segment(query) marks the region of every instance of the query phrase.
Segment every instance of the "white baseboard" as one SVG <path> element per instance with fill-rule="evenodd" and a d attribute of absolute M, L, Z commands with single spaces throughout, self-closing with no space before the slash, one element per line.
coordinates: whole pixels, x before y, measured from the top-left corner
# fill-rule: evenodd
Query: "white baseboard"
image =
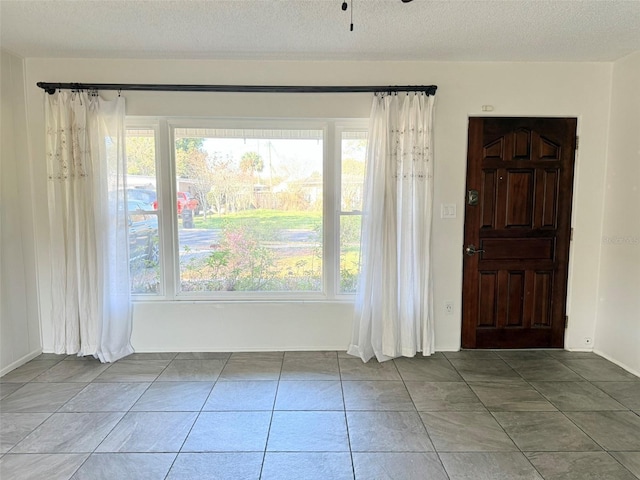
<path fill-rule="evenodd" d="M 640 372 L 639 372 L 617 360 L 606 354 L 596 349 L 595 348 L 592 352 L 598 355 L 619 366 L 630 373 L 638 377 L 640 377 Z"/>
<path fill-rule="evenodd" d="M 263 352 L 275 352 L 298 351 L 306 351 L 310 352 L 319 351 L 346 351 L 348 347 L 344 346 L 337 348 L 334 346 L 317 346 L 307 347 L 303 346 L 294 348 L 287 346 L 280 348 L 252 348 L 202 349 L 202 347 L 186 348 L 182 347 L 176 348 L 166 348 L 150 349 L 146 348 L 142 349 L 137 349 L 134 344 L 134 353 L 214 353 L 218 352 L 227 353 L 240 353 Z"/>
<path fill-rule="evenodd" d="M 0 370 L 0 377 L 6 374 L 19 367 L 40 355 L 42 352 L 41 348 L 37 350 L 32 352 L 24 356 L 8 365 Z"/>

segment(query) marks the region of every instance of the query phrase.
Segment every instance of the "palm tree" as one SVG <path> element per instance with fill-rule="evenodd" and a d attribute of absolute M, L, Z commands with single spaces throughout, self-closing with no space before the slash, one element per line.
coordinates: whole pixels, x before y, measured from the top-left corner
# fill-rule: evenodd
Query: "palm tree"
<path fill-rule="evenodd" d="M 243 173 L 250 173 L 250 197 L 252 205 L 257 208 L 255 197 L 255 182 L 254 178 L 255 172 L 262 172 L 264 168 L 264 163 L 261 156 L 256 152 L 247 152 L 241 157 L 240 168 Z"/>
<path fill-rule="evenodd" d="M 262 172 L 264 168 L 264 163 L 261 156 L 256 152 L 246 152 L 241 158 L 240 165 L 240 169 L 244 172 L 250 172 L 252 179 L 256 171 L 257 173 Z"/>

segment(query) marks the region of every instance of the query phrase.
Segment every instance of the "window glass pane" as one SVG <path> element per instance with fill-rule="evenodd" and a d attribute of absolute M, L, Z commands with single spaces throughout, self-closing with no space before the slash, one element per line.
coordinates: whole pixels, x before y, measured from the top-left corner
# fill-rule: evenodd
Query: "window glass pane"
<path fill-rule="evenodd" d="M 153 130 L 143 129 L 128 129 L 126 140 L 127 168 L 127 199 L 129 234 L 129 252 L 132 287 L 132 294 L 156 294 L 161 293 L 160 255 L 157 208 L 155 152 L 155 135 Z"/>
<path fill-rule="evenodd" d="M 361 226 L 361 214 L 363 203 L 363 192 L 367 137 L 367 132 L 363 131 L 342 132 L 341 147 L 341 205 L 339 251 L 340 256 L 339 267 L 339 293 L 355 293 L 357 288 L 357 281 L 359 274 Z"/>
<path fill-rule="evenodd" d="M 363 194 L 362 196 L 363 188 L 367 139 L 367 132 L 362 131 L 342 132 L 341 151 L 341 210 L 348 212 L 362 210 Z"/>
<path fill-rule="evenodd" d="M 174 130 L 179 219 L 178 224 L 180 281 L 180 289 L 184 292 L 240 291 L 249 292 L 316 292 L 322 290 L 322 258 L 323 130 L 233 129 L 197 129 L 181 128 Z"/>
<path fill-rule="evenodd" d="M 357 288 L 357 282 L 359 273 L 360 255 L 361 221 L 361 215 L 342 215 L 340 219 L 340 259 L 339 272 L 340 280 L 339 293 L 355 293 Z"/>

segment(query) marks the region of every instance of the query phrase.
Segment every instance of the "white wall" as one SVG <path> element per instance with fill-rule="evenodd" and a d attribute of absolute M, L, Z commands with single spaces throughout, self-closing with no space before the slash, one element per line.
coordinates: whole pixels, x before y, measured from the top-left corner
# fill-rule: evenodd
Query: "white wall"
<path fill-rule="evenodd" d="M 0 90 L 1 130 L 0 183 L 0 376 L 39 354 L 41 350 L 36 288 L 34 240 L 31 207 L 31 190 L 29 184 L 29 169 L 24 80 L 24 61 L 1 50 L 1 75 Z"/>
<path fill-rule="evenodd" d="M 575 116 L 579 118 L 580 147 L 577 164 L 573 219 L 574 239 L 572 246 L 568 309 L 571 316 L 566 338 L 567 349 L 590 349 L 583 339 L 594 336 L 595 327 L 602 211 L 611 78 L 611 63 L 472 63 L 396 62 L 282 62 L 244 61 L 27 59 L 27 88 L 30 131 L 34 139 L 34 169 L 39 176 L 35 191 L 43 203 L 45 188 L 42 91 L 34 86 L 37 81 L 128 83 L 158 83 L 360 85 L 437 84 L 435 131 L 435 206 L 438 213 L 440 203 L 457 203 L 458 219 L 434 219 L 433 241 L 436 312 L 436 350 L 456 350 L 460 347 L 463 219 L 468 116 L 482 114 L 481 105 L 492 104 L 496 116 Z M 133 343 L 138 350 L 183 350 L 279 348 L 346 348 L 350 336 L 351 309 L 349 305 L 313 303 L 291 305 L 272 303 L 273 308 L 264 308 L 264 304 L 195 303 L 159 305 L 149 302 L 135 305 Z M 276 117 L 303 115 L 310 117 L 369 117 L 371 94 L 339 94 L 335 95 L 221 94 L 126 92 L 128 114 L 138 115 L 253 116 Z M 51 348 L 46 275 L 40 285 L 43 302 L 43 342 L 45 351 Z M 44 259 L 47 237 L 45 212 L 37 211 L 38 245 Z M 444 315 L 444 302 L 454 300 L 454 315 Z M 45 272 L 45 261 L 39 267 Z"/>
<path fill-rule="evenodd" d="M 639 211 L 640 201 L 640 51 L 613 63 L 613 73 L 609 141 L 601 245 L 601 257 L 595 350 L 613 361 L 627 366 L 640 375 L 640 215 Z"/>

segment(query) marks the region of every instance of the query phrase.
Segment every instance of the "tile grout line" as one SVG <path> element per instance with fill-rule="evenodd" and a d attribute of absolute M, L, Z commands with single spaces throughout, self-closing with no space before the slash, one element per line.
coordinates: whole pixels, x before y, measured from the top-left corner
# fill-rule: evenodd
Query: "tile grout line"
<path fill-rule="evenodd" d="M 282 377 L 282 373 L 286 352 L 283 352 L 278 377 L 276 384 L 276 390 L 273 401 L 268 429 L 267 430 L 267 436 L 266 436 L 260 471 L 258 479 L 262 479 L 266 457 L 269 440 L 270 435 L 275 411 L 275 407 L 277 399 L 280 383 Z"/>
<path fill-rule="evenodd" d="M 512 367 L 518 374 L 527 385 L 540 395 L 556 409 L 556 411 L 564 415 L 562 411 L 554 404 L 543 394 L 528 380 L 516 369 Z M 505 431 L 505 435 L 506 433 L 527 460 L 534 470 L 543 478 L 544 477 L 537 467 L 533 463 L 528 455 L 520 448 L 509 434 Z M 502 427 L 502 426 L 493 413 L 494 412 L 490 412 L 498 424 Z M 553 358 L 551 355 L 547 354 L 548 358 Z M 562 364 L 561 362 L 558 363 Z"/>
<path fill-rule="evenodd" d="M 599 443 L 594 440 L 591 436 L 572 420 L 566 414 L 572 410 L 561 410 L 550 402 L 548 398 L 538 390 L 535 387 L 532 383 L 535 380 L 527 380 L 519 370 L 512 366 L 510 362 L 501 357 L 498 357 L 505 363 L 521 378 L 524 384 L 540 395 L 547 401 L 556 408 L 556 410 L 563 414 L 563 418 L 565 418 L 595 444 L 602 450 L 591 453 L 597 454 L 606 453 L 606 457 L 618 466 L 623 468 L 626 473 L 631 471 Z M 89 458 L 93 455 L 103 455 L 103 452 L 97 453 L 95 452 L 104 441 L 122 421 L 127 414 L 132 412 L 134 407 L 153 384 L 169 383 L 157 381 L 160 376 L 176 358 L 175 356 L 162 370 L 162 372 L 149 382 L 145 390 L 137 398 L 126 411 L 121 410 L 124 414 L 111 430 L 107 434 L 92 452 L 78 452 L 87 456 L 72 473 L 73 476 L 84 466 Z M 540 472 L 521 448 L 517 446 L 511 437 L 497 420 L 495 415 L 500 411 L 491 411 L 472 389 L 469 383 L 460 373 L 455 366 L 452 365 L 454 371 L 461 376 L 462 380 L 475 396 L 479 402 L 491 415 L 501 428 L 507 437 L 513 442 L 517 449 L 517 451 L 527 459 L 533 470 L 542 476 Z M 165 480 L 169 475 L 185 443 L 200 415 L 204 410 L 206 403 L 211 396 L 213 392 L 214 387 L 220 382 L 221 372 L 216 378 L 206 398 L 202 404 L 194 421 L 189 431 L 186 435 L 178 452 L 165 452 L 174 454 L 174 458 L 165 475 Z M 267 434 L 267 438 L 261 464 L 260 476 L 262 476 L 264 464 L 266 457 L 268 441 L 271 431 L 273 418 L 276 411 L 275 409 L 279 387 L 283 377 L 283 368 L 285 357 L 284 352 L 280 364 L 280 370 L 276 387 L 276 393 L 272 404 L 271 413 L 271 418 Z M 77 382 L 86 384 L 76 393 L 70 398 L 63 403 L 53 412 L 41 412 L 49 415 L 37 426 L 31 430 L 31 433 L 55 414 L 60 413 L 75 413 L 73 412 L 59 412 L 64 406 L 75 399 L 91 385 L 102 385 L 110 383 L 124 383 L 122 382 L 95 382 L 95 379 L 89 382 Z M 345 401 L 344 382 L 339 358 L 337 358 L 338 364 L 338 377 L 340 382 L 344 414 L 347 431 L 347 437 L 352 464 L 351 473 L 355 478 L 355 464 L 353 461 L 353 452 L 351 446 L 351 442 L 347 417 L 347 409 Z M 624 410 L 579 410 L 579 412 L 585 412 L 589 413 L 598 412 L 607 412 L 616 411 L 614 412 L 628 411 L 638 417 L 640 411 L 635 411 L 623 404 Z M 420 417 L 420 412 L 417 412 L 417 408 L 414 399 L 408 391 L 407 384 L 403 376 L 399 374 L 397 367 L 394 362 L 394 367 L 405 389 L 408 393 L 414 409 Z M 39 382 L 35 380 L 37 377 L 21 385 L 19 389 L 11 393 L 7 397 L 20 390 L 21 387 L 30 384 L 41 385 L 65 383 L 76 383 L 74 382 Z M 580 383 L 584 382 L 602 392 L 606 397 L 618 402 L 616 400 L 592 382 L 576 372 L 573 372 L 583 379 Z M 440 453 L 435 448 L 423 420 L 422 424 L 426 431 L 428 436 L 434 447 L 434 451 L 439 459 L 444 471 L 445 475 L 449 475 L 444 466 L 441 460 Z M 138 452 L 113 452 L 119 454 L 164 453 L 162 452 L 145 452 L 142 451 Z M 0 456 L 2 459 L 13 450 L 20 441 L 11 447 L 11 449 Z M 568 451 L 559 450 L 555 452 L 536 452 L 539 453 L 572 453 Z M 223 362 L 222 371 L 227 364 L 231 356 L 230 354 Z M 62 455 L 66 452 L 60 452 L 56 451 L 50 455 Z M 444 358 L 447 359 L 449 364 L 452 364 L 451 360 L 445 354 Z M 568 381 L 558 381 L 552 383 L 572 383 Z M 39 455 L 38 451 L 26 455 Z M 559 363 L 573 371 L 573 370 L 560 361 Z M 378 412 L 382 410 L 366 410 L 367 411 Z M 471 452 L 454 452 L 455 453 L 473 453 Z M 103 373 L 108 370 L 109 366 L 98 377 Z M 527 451 L 527 453 L 537 453 L 531 451 Z M 111 452 L 104 452 L 105 456 Z M 316 411 L 314 410 L 300 410 L 303 411 Z M 124 382 L 127 383 L 139 383 L 137 382 Z M 99 412 L 87 412 L 90 413 L 101 413 Z M 487 452 L 475 452 L 478 453 L 489 453 Z M 54 364 L 49 368 L 54 368 Z M 388 411 L 398 411 L 393 409 Z M 37 412 L 27 412 L 30 413 L 39 413 Z M 41 375 L 47 372 L 45 370 Z M 449 453 L 444 450 L 443 453 Z M 316 453 L 324 453 L 319 451 Z M 558 360 L 552 357 L 554 360 Z"/>
<path fill-rule="evenodd" d="M 514 369 L 524 381 L 547 401 L 557 409 L 557 411 L 573 425 L 575 426 L 591 440 L 595 444 L 602 449 L 601 451 L 606 453 L 610 456 L 609 452 L 605 449 L 581 428 L 566 415 L 565 412 L 556 405 L 545 395 L 541 392 L 528 380 L 514 368 Z M 565 367 L 583 379 L 587 383 L 592 384 L 587 379 L 570 367 L 559 360 L 548 354 L 546 355 L 551 358 L 552 358 Z M 521 450 L 522 453 L 536 471 L 543 477 L 542 473 L 539 471 L 524 451 Z M 546 453 L 563 453 L 560 451 L 556 452 L 543 452 Z M 537 452 L 528 452 L 532 454 Z"/>
<path fill-rule="evenodd" d="M 202 413 L 205 406 L 215 387 L 219 380 L 221 374 L 228 362 L 231 357 L 231 355 L 225 359 L 221 370 L 218 375 L 214 381 L 210 391 L 199 410 L 198 413 L 178 450 L 176 453 L 174 458 L 170 465 L 164 478 L 167 479 L 178 457 L 181 453 L 188 438 L 196 424 Z M 175 360 L 179 354 L 171 361 L 163 371 L 166 370 L 173 360 Z M 153 383 L 155 383 L 162 373 L 161 372 Z"/>
<path fill-rule="evenodd" d="M 351 466 L 352 478 L 356 480 L 355 464 L 353 456 L 353 451 L 351 442 L 351 438 L 350 434 L 346 403 L 344 393 L 344 387 L 342 375 L 342 371 L 338 352 L 336 352 L 336 358 L 338 367 L 338 371 L 343 408 L 344 419 L 345 423 L 347 437 L 347 441 L 349 449 L 349 455 L 351 462 Z"/>
<path fill-rule="evenodd" d="M 509 434 L 508 434 L 504 428 L 497 419 L 494 414 L 486 404 L 482 400 L 476 393 L 472 388 L 468 381 L 464 377 L 452 363 L 452 366 L 460 376 L 467 387 L 476 397 L 486 410 L 486 412 L 490 415 L 506 436 L 513 444 L 517 448 L 517 452 L 521 454 L 537 473 L 539 473 L 535 467 Z M 524 378 L 499 355 L 497 353 L 496 355 L 499 359 L 519 376 L 524 380 Z M 511 453 L 509 452 L 503 452 L 506 453 Z"/>
<path fill-rule="evenodd" d="M 39 426 L 43 424 L 57 413 L 121 413 L 119 412 L 60 412 L 60 410 L 68 403 L 74 399 L 82 392 L 86 390 L 93 382 L 100 375 L 111 368 L 117 361 L 110 365 L 106 368 L 90 382 L 76 382 L 85 384 L 83 388 L 66 401 L 64 402 L 42 422 Z M 123 419 L 127 412 L 126 412 L 91 452 L 69 452 L 72 453 L 79 453 L 81 454 L 88 453 L 87 457 L 74 473 L 81 468 L 88 459 L 102 443 L 104 440 Z M 35 377 L 24 385 L 31 383 L 41 384 L 62 383 L 77 383 L 75 382 L 37 382 L 34 380 L 65 360 L 63 359 L 53 365 L 48 369 Z M 35 428 L 19 442 L 14 445 L 11 450 L 33 433 L 38 427 Z M 57 452 L 52 453 L 56 454 Z"/>
<path fill-rule="evenodd" d="M 70 478 L 72 478 L 84 465 L 104 441 L 122 421 L 137 401 L 137 399 L 107 433 L 91 452 L 70 452 L 70 454 L 78 453 L 81 454 L 87 454 L 86 458 L 83 461 L 73 472 Z M 57 413 L 75 413 L 73 412 L 60 412 L 60 410 L 68 403 L 77 397 L 80 393 L 84 391 L 92 384 L 94 384 L 95 379 L 111 368 L 118 361 L 114 362 L 97 375 L 94 379 L 89 382 L 77 382 L 80 383 L 86 383 L 84 387 L 74 395 L 61 405 L 42 422 L 41 425 L 47 420 Z M 74 382 L 36 382 L 35 380 L 38 376 L 26 383 L 76 383 Z M 122 411 L 116 412 L 75 412 L 78 413 L 121 413 Z M 62 359 L 44 372 L 41 375 L 45 373 L 55 366 L 66 360 Z M 145 390 L 146 392 L 150 387 L 153 382 L 147 382 L 150 383 Z M 35 428 L 25 438 L 25 439 L 37 429 L 38 427 Z M 20 442 L 13 446 L 11 450 L 17 446 Z M 55 452 L 52 454 L 63 454 L 61 453 Z M 138 399 L 144 394 L 143 392 Z M 108 384 L 112 382 L 104 382 Z M 114 382 L 117 383 L 124 383 L 122 382 Z M 139 382 L 142 383 L 148 383 L 146 382 Z"/>
<path fill-rule="evenodd" d="M 486 408 L 486 410 L 503 432 L 506 436 L 513 444 L 517 449 L 517 451 L 535 471 L 539 474 L 541 478 L 544 478 L 542 474 L 538 470 L 525 453 L 508 433 L 503 426 L 498 420 L 490 409 L 475 392 L 471 387 L 469 383 L 452 363 L 452 366 L 460 376 L 463 380 L 469 390 L 474 393 L 479 402 Z M 499 358 L 525 382 L 528 383 L 520 373 L 516 370 L 507 362 L 503 358 L 496 354 Z M 509 453 L 508 451 L 503 453 Z"/>
<path fill-rule="evenodd" d="M 449 473 L 446 469 L 442 460 L 442 458 L 433 441 L 426 425 L 415 404 L 415 402 L 408 389 L 404 378 L 397 367 L 394 358 L 393 362 L 397 372 L 408 394 L 415 409 L 419 419 L 428 437 L 434 452 L 437 457 L 443 472 L 444 472 L 448 479 L 450 479 Z M 458 375 L 463 378 L 451 363 L 447 357 L 443 355 L 443 356 L 451 366 Z"/>
<path fill-rule="evenodd" d="M 586 432 L 570 418 L 564 413 L 567 411 L 561 409 L 557 406 L 545 395 L 536 388 L 532 383 L 532 381 L 528 380 L 515 368 L 510 365 L 504 358 L 500 357 L 531 387 L 535 391 L 539 394 L 547 401 L 556 408 L 557 413 L 558 412 L 580 431 L 590 440 L 599 447 L 601 448 L 601 451 L 596 451 L 591 453 L 604 453 L 628 471 L 626 467 L 606 449 Z M 584 377 L 584 376 L 567 365 L 563 362 L 547 353 L 547 357 L 551 358 L 580 377 L 582 380 L 580 383 L 584 382 L 596 388 L 598 388 L 593 382 Z M 543 477 L 542 474 L 531 461 L 526 453 L 566 453 L 562 451 L 550 452 L 545 451 L 541 452 L 528 452 L 522 451 L 508 433 L 505 431 L 505 432 L 527 460 L 536 471 Z M 492 413 L 495 413 L 486 408 L 492 415 L 498 424 L 504 429 Z M 575 383 L 575 381 L 557 381 L 557 383 Z M 608 397 L 615 401 L 615 399 L 603 391 Z M 583 452 L 587 454 L 592 452 Z M 582 412 L 587 410 L 581 410 Z M 621 411 L 620 409 L 615 411 Z"/>
<path fill-rule="evenodd" d="M 527 381 L 528 384 L 537 392 L 541 395 L 555 407 L 557 408 L 557 411 L 561 413 L 564 418 L 565 418 L 588 438 L 604 452 L 606 452 L 608 455 L 616 460 L 603 445 L 598 442 L 575 422 L 571 418 L 566 415 L 567 410 L 562 410 L 556 405 L 545 395 L 536 388 L 531 382 Z M 552 357 L 565 367 L 580 377 L 582 381 L 592 386 L 597 389 L 599 388 L 595 385 L 583 375 L 578 372 L 570 366 L 559 360 Z M 614 399 L 603 391 L 603 393 L 613 400 L 616 401 Z M 586 410 L 580 410 L 584 412 Z"/>
<path fill-rule="evenodd" d="M 79 470 L 104 442 L 109 436 L 123 421 L 131 411 L 131 410 L 140 399 L 149 389 L 162 372 L 154 378 L 151 382 L 126 382 L 129 383 L 148 383 L 147 387 L 136 400 L 131 405 L 128 409 L 98 444 L 92 452 L 88 456 L 83 463 L 78 469 Z M 118 360 L 104 370 L 98 377 L 115 365 L 120 360 Z M 170 360 L 167 365 L 163 368 L 163 372 L 168 366 L 172 360 Z M 126 383 L 124 382 L 115 382 L 118 383 Z M 103 383 L 109 383 L 108 381 Z"/>

